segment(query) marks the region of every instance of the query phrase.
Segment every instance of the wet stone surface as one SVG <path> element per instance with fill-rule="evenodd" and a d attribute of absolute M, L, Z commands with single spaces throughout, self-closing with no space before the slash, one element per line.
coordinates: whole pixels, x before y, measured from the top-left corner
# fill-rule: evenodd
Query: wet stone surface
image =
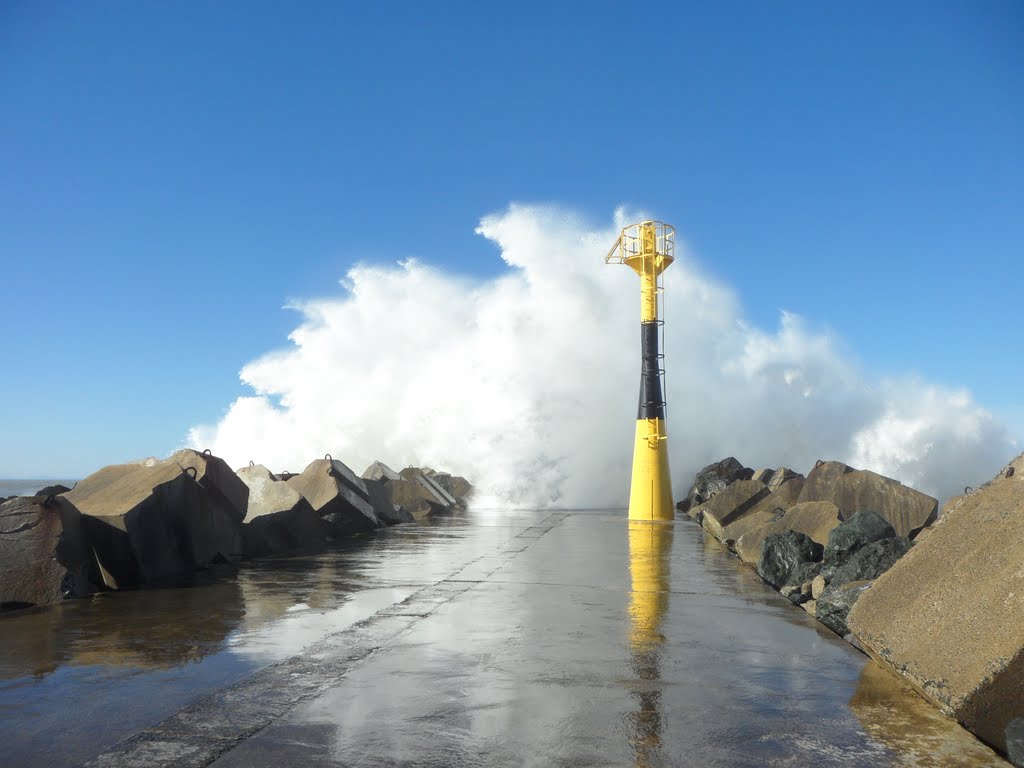
<path fill-rule="evenodd" d="M 248 564 L 236 577 L 189 589 L 110 595 L 0 620 L 0 739 L 3 765 L 176 766 L 643 766 L 994 766 L 1006 764 L 955 724 L 930 709 L 894 678 L 877 675 L 871 662 L 769 588 L 692 523 L 628 526 L 621 513 L 473 513 L 380 531 L 328 553 Z"/>

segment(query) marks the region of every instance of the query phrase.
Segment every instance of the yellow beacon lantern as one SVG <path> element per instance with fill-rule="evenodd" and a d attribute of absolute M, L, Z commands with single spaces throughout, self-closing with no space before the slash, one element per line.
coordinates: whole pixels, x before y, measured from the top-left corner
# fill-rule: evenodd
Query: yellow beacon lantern
<path fill-rule="evenodd" d="M 641 339 L 642 361 L 640 391 L 634 450 L 629 510 L 629 520 L 674 520 L 674 513 L 667 449 L 666 410 L 663 382 L 663 354 L 660 350 L 663 322 L 659 317 L 659 306 L 664 295 L 662 273 L 674 260 L 674 227 L 661 222 L 645 221 L 625 227 L 605 259 L 606 263 L 625 264 L 639 275 L 641 283 Z"/>

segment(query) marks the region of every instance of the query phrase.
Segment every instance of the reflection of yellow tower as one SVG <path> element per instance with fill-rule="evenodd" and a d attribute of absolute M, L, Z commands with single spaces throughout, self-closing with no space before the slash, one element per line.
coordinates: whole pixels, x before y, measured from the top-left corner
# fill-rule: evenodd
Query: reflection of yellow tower
<path fill-rule="evenodd" d="M 638 274 L 641 280 L 641 332 L 642 362 L 641 383 L 634 449 L 629 511 L 629 518 L 640 520 L 672 520 L 674 515 L 667 450 L 667 439 L 662 360 L 659 335 L 664 323 L 659 317 L 659 303 L 663 294 L 662 273 L 674 260 L 674 228 L 661 222 L 646 221 L 625 227 L 605 259 L 606 263 L 626 264 Z"/>
<path fill-rule="evenodd" d="M 629 714 L 628 721 L 630 739 L 635 755 L 635 765 L 644 768 L 650 764 L 661 743 L 660 681 L 660 648 L 665 639 L 661 632 L 661 623 L 668 608 L 670 575 L 669 563 L 673 534 L 672 525 L 658 522 L 631 522 L 629 528 L 630 571 L 632 584 L 630 603 L 630 641 L 631 665 L 639 680 L 635 694 L 640 704 L 640 711 Z"/>

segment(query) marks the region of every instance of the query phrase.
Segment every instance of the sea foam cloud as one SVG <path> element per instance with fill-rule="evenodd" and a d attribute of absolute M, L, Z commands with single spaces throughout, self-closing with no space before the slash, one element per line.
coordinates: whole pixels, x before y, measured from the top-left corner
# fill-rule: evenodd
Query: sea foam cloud
<path fill-rule="evenodd" d="M 189 444 L 211 449 L 239 467 L 251 460 L 294 472 L 327 451 L 360 471 L 373 460 L 435 466 L 466 475 L 479 486 L 485 503 L 500 506 L 612 507 L 626 503 L 639 375 L 639 287 L 629 269 L 605 266 L 602 260 L 620 227 L 635 220 L 619 211 L 606 228 L 596 228 L 559 208 L 514 205 L 482 220 L 476 232 L 499 247 L 507 268 L 499 277 L 474 281 L 411 259 L 394 265 L 358 265 L 348 271 L 337 297 L 294 303 L 302 318 L 285 346 L 245 365 L 240 378 L 253 392 L 232 402 L 220 423 L 191 429 Z M 671 462 L 677 497 L 699 466 L 731 453 L 750 466 L 786 465 L 805 473 L 818 458 L 838 459 L 886 474 L 941 498 L 992 476 L 1014 450 L 1005 428 L 963 390 L 950 390 L 908 377 L 870 381 L 829 334 L 809 327 L 798 315 L 783 311 L 774 330 L 750 326 L 732 290 L 703 273 L 682 247 L 678 260 L 666 274 L 666 354 Z"/>

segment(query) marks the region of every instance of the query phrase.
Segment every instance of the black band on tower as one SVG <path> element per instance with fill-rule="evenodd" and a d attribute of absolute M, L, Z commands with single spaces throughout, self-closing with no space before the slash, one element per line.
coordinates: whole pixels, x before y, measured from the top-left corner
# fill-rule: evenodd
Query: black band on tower
<path fill-rule="evenodd" d="M 661 323 L 655 321 L 641 323 L 642 369 L 638 413 L 638 420 L 647 419 L 665 419 L 665 404 L 662 385 L 661 356 L 659 349 L 659 330 Z"/>

